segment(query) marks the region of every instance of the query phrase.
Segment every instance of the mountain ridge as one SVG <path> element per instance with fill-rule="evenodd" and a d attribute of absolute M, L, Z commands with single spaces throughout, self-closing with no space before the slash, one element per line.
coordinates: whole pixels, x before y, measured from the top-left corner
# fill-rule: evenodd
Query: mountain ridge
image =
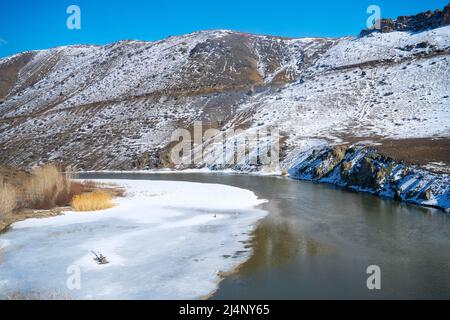
<path fill-rule="evenodd" d="M 448 55 L 449 46 L 440 44 L 440 37 L 448 35 L 445 31 L 436 35 L 436 43 L 424 42 L 420 35 L 395 35 L 395 39 L 357 38 L 321 39 L 315 38 L 282 40 L 277 38 L 224 31 L 199 32 L 154 43 L 122 41 L 105 46 L 79 46 L 63 47 L 23 54 L 8 60 L 0 60 L 1 87 L 5 92 L 5 79 L 11 79 L 11 89 L 2 97 L 0 122 L 4 123 L 11 120 L 80 109 L 98 108 L 104 105 L 149 100 L 164 105 L 158 100 L 195 97 L 219 94 L 239 95 L 241 100 L 246 100 L 258 91 L 273 90 L 291 83 L 295 86 L 315 77 L 337 72 L 399 64 L 400 59 L 408 63 L 414 60 Z M 8 64 L 16 71 L 17 75 L 5 77 Z M 405 47 L 397 46 L 398 37 L 405 39 Z M 146 59 L 152 60 L 145 66 L 139 65 Z M 167 58 L 167 66 L 160 68 L 165 63 L 160 57 Z M 359 42 L 362 52 L 355 45 L 355 41 Z M 416 37 L 421 41 L 406 40 Z M 155 47 L 155 52 L 145 53 Z M 188 39 L 195 39 L 188 45 Z M 154 59 L 153 53 L 160 55 Z M 15 76 L 21 79 L 14 82 Z M 164 81 L 165 76 L 171 81 Z"/>

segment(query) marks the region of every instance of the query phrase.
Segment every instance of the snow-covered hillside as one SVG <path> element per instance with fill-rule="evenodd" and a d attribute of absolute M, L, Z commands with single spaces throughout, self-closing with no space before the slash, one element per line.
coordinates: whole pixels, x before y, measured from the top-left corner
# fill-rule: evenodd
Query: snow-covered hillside
<path fill-rule="evenodd" d="M 1 131 L 2 163 L 28 164 L 41 160 L 69 160 L 72 152 L 76 152 L 79 164 L 89 168 L 132 168 L 133 161 L 147 151 L 151 154 L 166 147 L 175 128 L 188 125 L 195 120 L 245 123 L 249 126 L 277 126 L 286 134 L 288 147 L 293 148 L 307 137 L 321 137 L 338 142 L 348 136 L 401 138 L 422 137 L 449 137 L 449 70 L 450 26 L 415 34 L 400 32 L 374 34 L 361 38 L 323 39 L 288 39 L 250 35 L 228 31 L 205 31 L 155 42 L 125 41 L 105 46 L 75 46 L 32 52 L 27 63 L 18 71 L 16 80 L 1 104 Z M 0 70 L 6 73 L 20 56 L 0 60 Z"/>
<path fill-rule="evenodd" d="M 101 47 L 95 46 L 72 46 L 27 53 L 0 60 L 0 73 L 11 80 L 1 85 L 10 87 L 1 99 L 0 145 L 4 151 L 1 163 L 28 164 L 44 160 L 72 162 L 73 154 L 77 154 L 77 165 L 86 168 L 132 168 L 145 152 L 153 155 L 166 147 L 171 133 L 175 128 L 187 126 L 194 120 L 208 121 L 229 118 L 243 101 L 248 98 L 247 92 L 256 88 L 279 85 L 296 80 L 304 68 L 313 62 L 316 56 L 333 44 L 336 40 L 320 39 L 285 39 L 267 36 L 257 36 L 223 30 L 199 32 L 156 42 L 125 41 Z"/>

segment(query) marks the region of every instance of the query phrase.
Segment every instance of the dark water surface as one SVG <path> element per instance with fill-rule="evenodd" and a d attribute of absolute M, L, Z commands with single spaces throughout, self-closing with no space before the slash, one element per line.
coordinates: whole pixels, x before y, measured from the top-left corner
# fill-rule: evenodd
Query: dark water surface
<path fill-rule="evenodd" d="M 373 196 L 343 191 L 330 186 L 294 180 L 289 178 L 207 173 L 148 174 L 144 173 L 90 173 L 81 175 L 80 178 L 135 179 L 186 181 L 224 184 L 252 190 L 258 197 L 270 200 L 264 207 L 271 213 L 256 227 L 252 244 L 254 252 L 251 258 L 241 266 L 237 272 L 223 280 L 212 299 L 364 299 L 393 298 L 450 299 L 450 216 L 438 210 L 381 199 Z M 366 268 L 370 265 L 378 265 L 381 269 L 381 290 L 368 290 L 366 284 L 367 277 Z"/>

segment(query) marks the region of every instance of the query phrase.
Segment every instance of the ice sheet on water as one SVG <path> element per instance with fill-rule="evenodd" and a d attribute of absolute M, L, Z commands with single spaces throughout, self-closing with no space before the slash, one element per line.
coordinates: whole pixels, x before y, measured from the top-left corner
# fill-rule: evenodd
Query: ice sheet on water
<path fill-rule="evenodd" d="M 107 180 L 126 187 L 128 196 L 116 200 L 117 204 L 114 208 L 95 212 L 80 213 L 68 212 L 63 216 L 41 219 L 31 219 L 14 224 L 12 230 L 0 237 L 0 243 L 3 247 L 4 255 L 0 270 L 0 295 L 18 289 L 22 292 L 37 290 L 41 292 L 52 291 L 63 292 L 74 298 L 128 298 L 165 299 L 198 298 L 211 292 L 217 287 L 218 271 L 229 271 L 249 257 L 250 252 L 244 247 L 256 223 L 267 213 L 254 207 L 264 201 L 257 198 L 251 191 L 223 185 L 164 181 Z M 68 277 L 67 268 L 73 264 L 81 268 L 81 290 L 68 290 L 66 284 Z M 109 264 L 99 265 L 94 261 L 91 250 L 102 253 L 108 260 Z"/>

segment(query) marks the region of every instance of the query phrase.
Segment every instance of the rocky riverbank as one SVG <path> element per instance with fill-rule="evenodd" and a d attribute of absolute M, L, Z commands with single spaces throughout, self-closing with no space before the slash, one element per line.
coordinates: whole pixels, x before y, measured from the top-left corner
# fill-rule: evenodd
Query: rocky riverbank
<path fill-rule="evenodd" d="M 360 192 L 365 192 L 383 197 L 443 209 L 446 213 L 450 212 L 450 178 L 448 174 L 435 173 L 418 166 L 400 162 L 379 153 L 373 146 L 327 146 L 319 148 L 312 148 L 299 154 L 293 166 L 287 171 L 292 178 L 331 184 L 348 189 Z"/>

